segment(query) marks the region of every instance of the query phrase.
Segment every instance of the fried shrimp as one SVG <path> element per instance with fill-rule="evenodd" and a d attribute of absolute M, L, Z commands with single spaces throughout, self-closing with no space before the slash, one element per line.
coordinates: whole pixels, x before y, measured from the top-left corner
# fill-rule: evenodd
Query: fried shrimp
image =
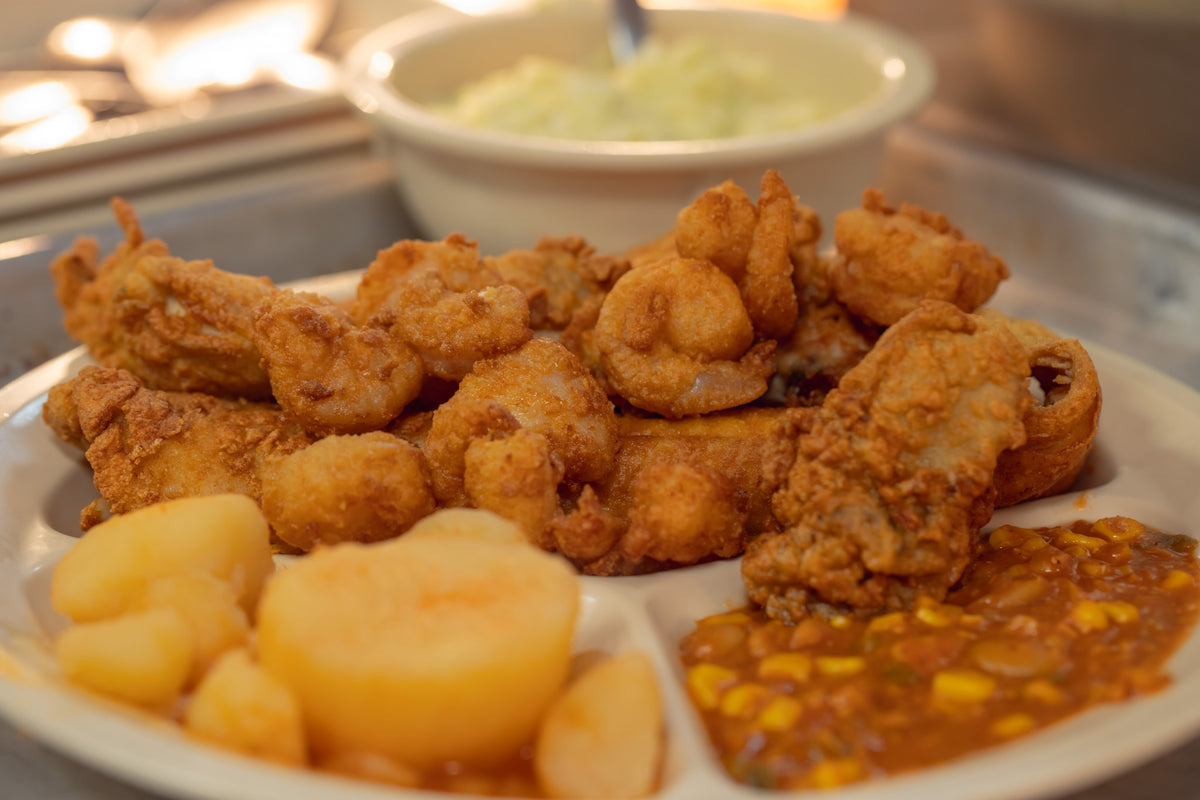
<path fill-rule="evenodd" d="M 395 537 L 435 510 L 425 458 L 418 448 L 390 434 L 376 431 L 357 435 L 335 435 L 326 437 L 305 448 L 276 459 L 264 473 L 262 481 L 262 509 L 275 534 L 289 545 L 307 553 L 318 546 L 345 542 L 373 542 Z"/>
<path fill-rule="evenodd" d="M 946 301 L 970 313 L 991 297 L 999 283 L 1010 275 L 1005 263 L 980 244 L 967 238 L 942 215 L 903 202 L 897 210 L 884 204 L 881 192 L 868 188 L 863 194 L 862 207 L 841 212 L 835 220 L 835 241 L 838 253 L 829 276 L 837 298 L 857 315 L 884 327 L 895 323 L 925 299 Z"/>
<path fill-rule="evenodd" d="M 99 264 L 96 241 L 83 237 L 50 265 L 67 332 L 87 346 L 94 359 L 105 366 L 127 369 L 152 388 L 174 391 L 198 391 L 216 395 L 270 399 L 268 379 L 259 364 L 260 355 L 251 340 L 252 309 L 273 290 L 271 280 L 223 272 L 207 261 L 187 261 L 171 256 L 164 242 L 147 239 L 130 205 L 118 197 L 111 204 L 125 235 L 125 241 Z"/>
<path fill-rule="evenodd" d="M 542 434 L 547 438 L 552 452 L 562 459 L 565 479 L 578 482 L 596 481 L 609 473 L 619 442 L 617 421 L 613 406 L 595 379 L 571 352 L 554 340 L 534 338 L 514 352 L 477 363 L 471 373 L 464 378 L 454 396 L 437 410 L 426 447 L 437 445 L 443 426 L 438 418 L 458 415 L 463 404 L 491 400 L 510 413 L 520 426 Z"/>
<path fill-rule="evenodd" d="M 678 215 L 674 242 L 680 256 L 711 261 L 736 282 L 758 338 L 765 339 L 784 337 L 794 326 L 799 308 L 793 274 L 792 251 L 797 246 L 798 234 L 807 232 L 808 217 L 802 214 L 790 190 L 777 171 L 768 169 L 763 175 L 757 207 L 740 187 L 729 181 L 707 191 Z"/>
<path fill-rule="evenodd" d="M 471 506 L 493 512 L 517 524 L 530 541 L 546 549 L 553 549 L 553 545 L 547 538 L 550 526 L 559 514 L 558 489 L 564 473 L 563 461 L 552 449 L 546 436 L 526 428 L 510 432 L 498 432 L 471 440 L 464 454 L 464 488 Z"/>
<path fill-rule="evenodd" d="M 514 250 L 499 256 L 484 258 L 484 264 L 497 272 L 505 282 L 518 288 L 524 293 L 530 309 L 530 326 L 536 330 L 562 330 L 568 325 L 579 308 L 591 298 L 603 295 L 631 266 L 627 259 L 597 254 L 592 246 L 579 236 L 544 237 L 531 249 Z"/>
<path fill-rule="evenodd" d="M 754 344 L 754 330 L 734 281 L 710 262 L 678 257 L 640 268 L 625 275 L 606 297 L 594 330 L 594 340 L 606 377 L 616 392 L 636 407 L 668 417 L 681 417 L 735 407 L 751 402 L 765 393 L 773 367 L 774 341 Z"/>
<path fill-rule="evenodd" d="M 425 363 L 426 372 L 455 381 L 470 371 L 473 362 L 508 352 L 526 342 L 531 337 L 529 305 L 521 289 L 506 284 L 498 271 L 481 263 L 476 244 L 457 233 L 440 242 L 401 241 L 378 253 L 376 260 L 369 266 L 359 286 L 353 309 L 354 320 L 361 325 L 386 325 L 417 351 Z"/>
<path fill-rule="evenodd" d="M 299 423 L 314 433 L 361 433 L 382 428 L 397 417 L 422 388 L 422 359 L 404 342 L 378 326 L 357 327 L 348 313 L 321 295 L 280 290 L 263 302 L 257 309 L 254 322 L 254 339 L 262 356 L 276 401 Z"/>
<path fill-rule="evenodd" d="M 520 424 L 502 404 L 488 398 L 463 395 L 446 402 L 434 411 L 425 440 L 424 449 L 431 473 L 433 491 L 439 504 L 447 506 L 460 506 L 466 504 L 467 498 L 464 487 L 464 476 L 467 450 L 473 439 L 497 432 L 514 431 L 520 428 Z"/>

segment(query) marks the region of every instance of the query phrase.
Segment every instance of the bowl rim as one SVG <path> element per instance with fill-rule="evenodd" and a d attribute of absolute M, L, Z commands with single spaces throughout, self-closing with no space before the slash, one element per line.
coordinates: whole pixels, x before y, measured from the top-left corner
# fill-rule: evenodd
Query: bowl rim
<path fill-rule="evenodd" d="M 796 130 L 731 138 L 636 142 L 564 139 L 497 131 L 463 125 L 422 107 L 388 86 L 391 68 L 375 71 L 371 62 L 381 52 L 394 65 L 397 55 L 410 45 L 460 26 L 480 26 L 521 17 L 521 12 L 500 12 L 474 17 L 444 6 L 433 6 L 385 23 L 355 42 L 339 65 L 343 93 L 359 112 L 399 137 L 404 144 L 451 156 L 531 167 L 606 170 L 677 170 L 734 166 L 796 157 L 806 153 L 852 145 L 915 113 L 932 94 L 936 76 L 933 60 L 922 46 L 902 32 L 849 12 L 837 20 L 812 19 L 766 11 L 730 8 L 690 8 L 656 7 L 647 10 L 653 15 L 783 16 L 791 25 L 823 27 L 853 44 L 869 46 L 879 64 L 898 58 L 905 68 L 899 76 L 884 76 L 885 86 L 877 102 L 860 104 Z"/>

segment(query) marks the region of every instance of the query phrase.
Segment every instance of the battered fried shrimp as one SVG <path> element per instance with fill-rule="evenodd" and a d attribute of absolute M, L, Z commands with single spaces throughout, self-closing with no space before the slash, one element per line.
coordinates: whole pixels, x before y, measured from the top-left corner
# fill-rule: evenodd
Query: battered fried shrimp
<path fill-rule="evenodd" d="M 420 449 L 383 431 L 354 435 L 333 435 L 320 440 L 308 447 L 274 460 L 264 472 L 262 484 L 262 509 L 275 535 L 288 544 L 306 553 L 318 546 L 347 542 L 374 542 L 398 536 L 435 509 L 428 470 Z"/>
<path fill-rule="evenodd" d="M 530 326 L 536 330 L 562 330 L 570 323 L 574 314 L 590 298 L 604 295 L 620 277 L 631 268 L 627 259 L 597 254 L 592 246 L 578 236 L 543 237 L 532 250 L 515 250 L 496 257 L 484 258 L 484 265 L 495 270 L 505 282 L 518 288 L 524 293 L 530 309 Z"/>
<path fill-rule="evenodd" d="M 562 459 L 565 479 L 579 483 L 597 480 L 607 475 L 619 444 L 617 421 L 612 404 L 596 381 L 575 356 L 559 343 L 546 338 L 534 338 L 512 353 L 477 363 L 471 373 L 463 379 L 456 394 L 435 415 L 435 420 L 445 407 L 453 414 L 461 401 L 489 399 L 502 405 L 522 427 L 545 435 L 552 451 Z"/>
<path fill-rule="evenodd" d="M 1010 318 L 990 309 L 982 309 L 980 315 L 1009 327 L 1025 349 L 1033 372 L 1031 378 L 1035 401 L 1023 418 L 1027 439 L 1024 446 L 1001 453 L 995 475 L 996 507 L 1004 507 L 1067 490 L 1081 471 L 1097 433 L 1102 403 L 1101 387 L 1092 359 L 1077 340 L 1063 338 L 1036 322 Z"/>
<path fill-rule="evenodd" d="M 1000 453 L 1025 442 L 1022 420 L 1031 401 L 1026 385 L 1030 367 L 1024 350 L 1007 329 L 939 301 L 926 301 L 883 334 L 873 350 L 845 377 L 820 408 L 803 410 L 795 463 L 772 502 L 783 531 L 751 540 L 741 566 L 750 597 L 775 618 L 795 622 L 823 603 L 869 609 L 910 607 L 919 594 L 941 600 L 969 562 L 981 527 L 991 515 L 994 493 L 992 479 Z"/>
<path fill-rule="evenodd" d="M 360 433 L 385 427 L 420 393 L 422 379 L 422 362 L 419 356 L 404 342 L 379 326 L 357 327 L 348 313 L 319 295 L 281 290 L 265 300 L 257 309 L 254 321 L 254 341 L 262 355 L 276 401 L 299 423 L 315 433 Z"/>
<path fill-rule="evenodd" d="M 376 260 L 369 266 L 358 288 L 352 316 L 359 325 L 382 325 L 390 328 L 422 357 L 427 373 L 456 381 L 468 372 L 475 361 L 508 352 L 520 346 L 531 337 L 529 306 L 521 289 L 506 284 L 499 273 L 481 262 L 476 245 L 457 233 L 440 242 L 402 241 L 378 253 Z"/>
<path fill-rule="evenodd" d="M 702 463 L 654 461 L 642 469 L 635 486 L 629 528 L 620 541 L 620 549 L 627 560 L 636 561 L 648 558 L 661 562 L 686 565 L 713 558 L 728 558 L 742 553 L 746 538 L 746 496 L 739 495 L 735 483 L 712 466 Z"/>
<path fill-rule="evenodd" d="M 521 425 L 502 404 L 489 398 L 463 395 L 452 399 L 434 410 L 426 438 L 424 449 L 431 473 L 433 491 L 439 504 L 447 506 L 460 506 L 468 502 L 464 487 L 466 452 L 472 440 L 495 432 L 516 431 Z"/>
<path fill-rule="evenodd" d="M 561 458 L 553 452 L 546 437 L 529 429 L 520 429 L 511 433 L 499 432 L 471 440 L 465 453 L 463 478 L 466 495 L 471 506 L 491 511 L 517 524 L 530 541 L 546 549 L 554 549 L 549 534 L 551 524 L 559 514 L 558 488 L 565 471 Z"/>
<path fill-rule="evenodd" d="M 784 337 L 796 322 L 798 304 L 791 257 L 798 232 L 807 232 L 797 224 L 798 205 L 778 171 L 768 170 L 762 179 L 757 207 L 741 188 L 729 180 L 707 192 L 678 214 L 674 242 L 680 256 L 711 261 L 736 282 L 758 338 L 768 339 Z"/>
<path fill-rule="evenodd" d="M 605 568 L 606 554 L 612 553 L 619 560 L 619 552 L 613 547 L 627 526 L 603 508 L 590 484 L 585 485 L 570 513 L 557 516 L 550 524 L 546 545 L 576 563 L 585 573 L 601 575 L 610 574 L 624 574 Z"/>
<path fill-rule="evenodd" d="M 94 484 L 112 513 L 119 514 L 172 498 L 234 492 L 260 499 L 262 475 L 268 460 L 306 447 L 314 440 L 309 433 L 289 421 L 276 405 L 222 399 L 198 393 L 164 392 L 145 388 L 141 381 L 125 370 L 87 366 L 75 377 L 53 388 L 42 414 L 51 429 L 68 441 L 82 446 L 94 473 Z M 81 514 L 81 527 L 86 528 L 100 521 L 100 506 L 94 503 Z"/>
<path fill-rule="evenodd" d="M 251 341 L 252 308 L 273 290 L 270 280 L 222 272 L 207 261 L 187 261 L 170 256 L 167 246 L 158 240 L 147 240 L 130 205 L 115 197 L 111 205 L 127 236 L 114 252 L 97 265 L 98 247 L 92 239 L 79 239 L 72 249 L 55 258 L 50 267 L 68 333 L 87 346 L 92 356 L 103 365 L 127 369 L 153 388 L 262 399 L 271 397 L 266 374 L 259 365 L 260 355 Z"/>
<path fill-rule="evenodd" d="M 863 195 L 862 208 L 845 211 L 836 216 L 834 234 L 838 253 L 829 276 L 837 298 L 855 314 L 881 326 L 892 325 L 925 299 L 946 301 L 969 313 L 992 296 L 999 282 L 1010 275 L 1005 263 L 979 243 L 965 238 L 959 229 L 951 225 L 945 216 L 903 202 L 898 210 L 885 205 L 880 191 L 868 188 Z"/>
<path fill-rule="evenodd" d="M 774 341 L 753 344 L 754 330 L 734 281 L 708 261 L 678 258 L 643 267 L 624 275 L 605 299 L 593 334 L 606 378 L 617 393 L 635 407 L 673 418 L 725 409 L 749 403 L 764 394 L 773 368 Z"/>

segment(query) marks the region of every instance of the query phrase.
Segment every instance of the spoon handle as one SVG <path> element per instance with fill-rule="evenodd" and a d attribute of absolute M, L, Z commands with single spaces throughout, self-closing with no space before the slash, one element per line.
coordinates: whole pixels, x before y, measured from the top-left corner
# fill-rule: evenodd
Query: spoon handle
<path fill-rule="evenodd" d="M 639 45 L 645 36 L 647 28 L 644 10 L 637 0 L 612 0 L 612 17 L 609 31 L 610 47 L 615 63 L 622 63 L 633 58 Z"/>

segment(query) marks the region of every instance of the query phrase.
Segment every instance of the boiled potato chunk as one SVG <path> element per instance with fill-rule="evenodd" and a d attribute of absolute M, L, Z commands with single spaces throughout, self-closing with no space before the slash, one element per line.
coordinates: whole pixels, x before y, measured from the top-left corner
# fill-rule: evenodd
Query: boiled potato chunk
<path fill-rule="evenodd" d="M 253 661 L 246 649 L 228 651 L 209 671 L 192 696 L 183 718 L 184 729 L 195 737 L 244 754 L 293 765 L 303 765 L 307 759 L 303 722 L 298 702 L 287 687 Z"/>
<path fill-rule="evenodd" d="M 529 545 L 529 540 L 516 524 L 490 511 L 464 508 L 450 508 L 437 511 L 416 523 L 404 536 L 408 539 L 432 537 L 465 539 L 501 543 Z"/>
<path fill-rule="evenodd" d="M 158 608 L 127 614 L 113 619 L 73 625 L 64 630 L 55 643 L 55 655 L 65 677 L 75 684 L 126 702 L 161 711 L 178 697 L 191 670 L 193 655 L 191 633 L 187 624 L 174 609 Z"/>
<path fill-rule="evenodd" d="M 193 686 L 224 652 L 246 644 L 250 630 L 249 622 L 230 583 L 208 573 L 193 572 L 160 578 L 149 584 L 135 607 L 140 609 L 157 608 L 171 608 L 178 612 L 190 630 L 193 646 L 193 664 L 188 683 Z"/>
<path fill-rule="evenodd" d="M 649 795 L 656 786 L 663 753 L 663 711 L 657 683 L 650 661 L 643 653 L 631 652 L 600 661 L 571 682 L 549 708 L 538 731 L 534 754 L 534 768 L 544 792 L 552 798 L 635 798 Z"/>
<path fill-rule="evenodd" d="M 448 760 L 484 765 L 507 757 L 531 740 L 541 714 L 563 684 L 570 662 L 570 645 L 578 608 L 578 582 L 572 569 L 561 559 L 531 547 L 455 538 L 407 537 L 371 545 L 343 544 L 316 551 L 275 576 L 264 590 L 258 616 L 258 646 L 261 664 L 291 687 L 301 701 L 314 753 L 319 760 L 342 751 L 377 753 L 420 770 Z"/>
<path fill-rule="evenodd" d="M 148 584 L 158 578 L 193 571 L 206 572 L 231 583 L 244 611 L 252 613 L 264 580 L 273 571 L 267 522 L 253 500 L 242 495 L 230 494 L 178 499 L 150 506 L 109 519 L 89 530 L 58 564 L 53 576 L 50 596 L 55 609 L 78 623 L 115 617 L 138 603 Z"/>

